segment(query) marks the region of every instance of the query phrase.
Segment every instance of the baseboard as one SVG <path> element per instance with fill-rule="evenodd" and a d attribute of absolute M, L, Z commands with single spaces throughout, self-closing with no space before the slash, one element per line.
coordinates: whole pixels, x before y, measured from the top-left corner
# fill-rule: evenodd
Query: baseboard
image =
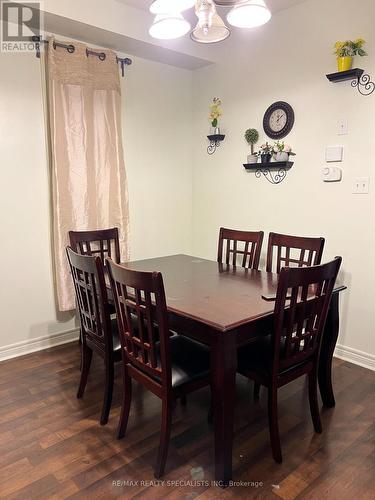
<path fill-rule="evenodd" d="M 28 340 L 2 347 L 0 347 L 0 361 L 1 361 L 25 355 L 52 347 L 62 345 L 79 339 L 79 329 L 75 328 L 66 331 L 51 335 Z"/>
<path fill-rule="evenodd" d="M 337 344 L 334 355 L 336 357 L 352 363 L 363 367 L 375 371 L 375 356 L 356 349 Z"/>

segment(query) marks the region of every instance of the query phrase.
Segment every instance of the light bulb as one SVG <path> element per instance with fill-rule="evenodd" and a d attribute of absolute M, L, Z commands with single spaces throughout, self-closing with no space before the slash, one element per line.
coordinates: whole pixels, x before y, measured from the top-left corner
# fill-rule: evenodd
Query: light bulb
<path fill-rule="evenodd" d="M 174 39 L 179 38 L 183 36 L 188 33 L 191 28 L 190 23 L 186 20 L 184 18 L 181 13 L 175 13 L 170 15 L 164 14 L 160 14 L 156 16 L 154 21 L 152 25 L 149 30 L 149 34 L 154 38 L 161 39 Z"/>
<path fill-rule="evenodd" d="M 255 27 L 260 26 L 266 23 L 270 20 L 272 15 L 270 11 L 267 7 L 264 0 L 250 0 L 246 2 L 236 5 L 228 14 L 227 19 L 230 24 L 236 27 L 243 28 L 251 28 Z"/>

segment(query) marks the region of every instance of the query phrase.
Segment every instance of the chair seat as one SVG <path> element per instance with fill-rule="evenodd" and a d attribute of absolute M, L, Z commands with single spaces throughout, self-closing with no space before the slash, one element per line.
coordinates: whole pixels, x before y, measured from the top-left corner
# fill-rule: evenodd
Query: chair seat
<path fill-rule="evenodd" d="M 249 344 L 239 349 L 237 355 L 237 371 L 246 376 L 250 376 L 251 373 L 255 373 L 263 378 L 267 378 L 271 374 L 272 354 L 272 347 L 273 339 L 270 334 L 255 342 Z M 280 370 L 279 374 L 283 375 L 305 364 L 309 360 L 305 360 L 288 367 Z M 280 353 L 282 356 L 285 351 L 286 347 L 286 338 L 281 339 Z"/>
<path fill-rule="evenodd" d="M 172 387 L 175 388 L 179 387 L 189 382 L 208 376 L 210 372 L 210 365 L 209 350 L 206 346 L 180 335 L 176 335 L 170 338 Z M 159 381 L 161 379 L 155 378 Z"/>

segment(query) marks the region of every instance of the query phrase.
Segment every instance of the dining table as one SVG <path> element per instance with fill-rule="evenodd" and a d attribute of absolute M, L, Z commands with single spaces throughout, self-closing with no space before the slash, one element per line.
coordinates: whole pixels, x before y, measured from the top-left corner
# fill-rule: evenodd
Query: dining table
<path fill-rule="evenodd" d="M 171 329 L 208 346 L 210 351 L 211 384 L 213 395 L 215 470 L 215 482 L 224 488 L 232 479 L 232 465 L 233 431 L 237 361 L 237 349 L 258 339 L 272 332 L 274 308 L 278 282 L 278 275 L 273 273 L 224 264 L 194 256 L 180 254 L 122 263 L 128 269 L 139 271 L 156 271 L 162 273 L 164 284 L 170 325 Z M 321 396 L 324 407 L 333 407 L 335 403 L 331 373 L 333 355 L 339 331 L 339 297 L 345 286 L 336 284 L 332 297 L 321 346 L 318 377 Z"/>

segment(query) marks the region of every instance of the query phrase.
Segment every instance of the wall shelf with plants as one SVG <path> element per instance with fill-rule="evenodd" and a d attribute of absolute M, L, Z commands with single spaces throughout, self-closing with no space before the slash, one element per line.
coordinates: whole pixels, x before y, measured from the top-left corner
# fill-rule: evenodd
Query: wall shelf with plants
<path fill-rule="evenodd" d="M 288 172 L 292 167 L 294 162 L 290 161 L 290 156 L 295 156 L 290 145 L 284 144 L 284 141 L 276 141 L 273 146 L 267 142 L 261 146 L 259 152 L 254 152 L 254 144 L 258 141 L 257 131 L 253 129 L 248 129 L 245 134 L 245 139 L 251 147 L 251 155 L 248 156 L 248 163 L 243 165 L 246 170 L 255 173 L 256 178 L 260 178 L 263 176 L 272 184 L 280 184 L 285 178 Z M 261 161 L 258 163 L 259 157 Z"/>
<path fill-rule="evenodd" d="M 360 94 L 366 96 L 373 93 L 375 89 L 375 83 L 373 82 L 368 74 L 364 74 L 364 70 L 359 68 L 352 68 L 353 63 L 353 59 L 356 55 L 362 57 L 368 55 L 363 48 L 365 41 L 360 38 L 354 41 L 349 40 L 344 42 L 336 42 L 335 47 L 335 53 L 337 57 L 338 68 L 337 72 L 326 75 L 327 79 L 333 83 L 336 83 L 350 80 L 352 88 L 357 88 Z"/>

